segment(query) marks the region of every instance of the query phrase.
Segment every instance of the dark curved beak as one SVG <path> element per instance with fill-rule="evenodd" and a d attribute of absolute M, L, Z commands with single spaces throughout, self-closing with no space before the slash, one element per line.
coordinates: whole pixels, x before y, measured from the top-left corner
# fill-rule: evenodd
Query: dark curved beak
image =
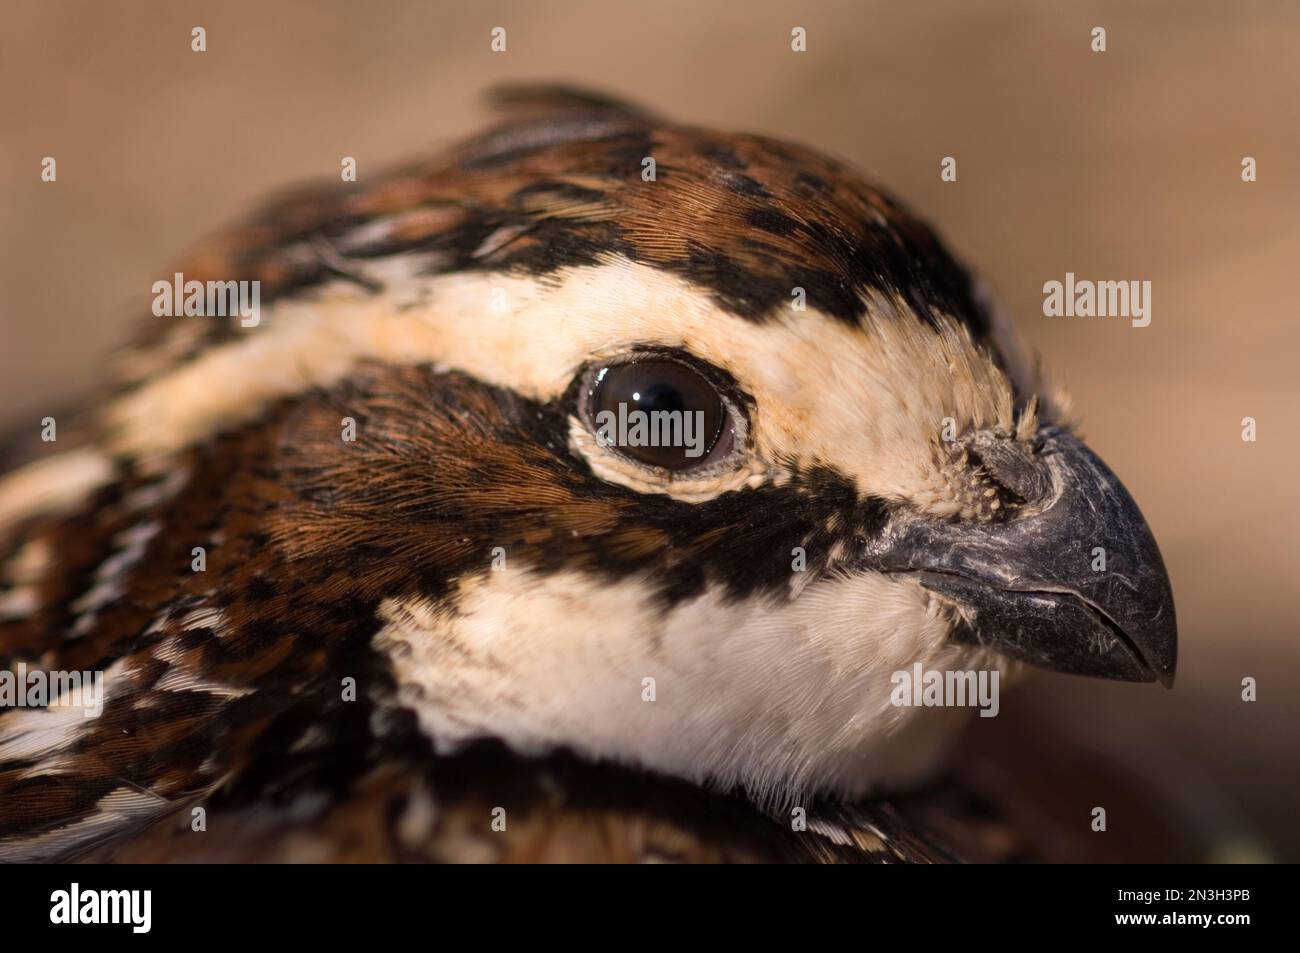
<path fill-rule="evenodd" d="M 1171 687 L 1176 667 L 1177 641 L 1173 595 L 1159 549 L 1135 502 L 1112 472 L 1077 437 L 1049 425 L 1039 430 L 1036 451 L 982 454 L 982 463 L 1002 484 L 1016 489 L 1028 501 L 1018 514 L 1003 522 L 988 524 L 937 523 L 912 516 L 899 516 L 879 557 L 886 571 L 911 573 L 926 587 L 954 604 L 961 619 L 953 638 L 985 646 L 1041 667 L 1065 672 L 1132 681 L 1159 681 Z"/>

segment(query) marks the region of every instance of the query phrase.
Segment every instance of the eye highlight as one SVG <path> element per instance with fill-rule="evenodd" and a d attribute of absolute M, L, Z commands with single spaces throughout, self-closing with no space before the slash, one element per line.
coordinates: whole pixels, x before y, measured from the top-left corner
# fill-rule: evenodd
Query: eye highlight
<path fill-rule="evenodd" d="M 585 396 L 587 418 L 600 445 L 610 447 L 644 465 L 674 472 L 691 470 L 714 460 L 731 448 L 734 423 L 727 405 L 715 386 L 703 374 L 681 362 L 656 354 L 598 367 Z"/>

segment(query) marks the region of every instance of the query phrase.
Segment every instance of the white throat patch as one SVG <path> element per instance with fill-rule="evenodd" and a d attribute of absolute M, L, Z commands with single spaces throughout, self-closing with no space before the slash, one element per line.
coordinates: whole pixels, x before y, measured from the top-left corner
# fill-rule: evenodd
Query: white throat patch
<path fill-rule="evenodd" d="M 949 709 L 904 708 L 891 703 L 891 674 L 920 660 L 927 668 L 947 668 L 979 659 L 997 667 L 1006 663 L 946 641 L 953 620 L 917 583 L 868 573 L 816 582 L 787 604 L 755 599 L 728 604 L 715 590 L 665 613 L 648 600 L 648 587 L 637 579 L 608 584 L 574 573 L 542 575 L 520 570 L 495 572 L 463 581 L 455 614 L 425 601 L 386 601 L 380 613 L 386 624 L 374 644 L 390 657 L 400 688 L 400 701 L 416 711 L 422 728 L 443 751 L 479 737 L 497 737 L 526 754 L 566 746 L 588 757 L 605 758 L 723 787 L 741 786 L 759 803 L 784 806 L 819 790 L 848 795 L 910 783 L 926 772 L 963 713 Z"/>

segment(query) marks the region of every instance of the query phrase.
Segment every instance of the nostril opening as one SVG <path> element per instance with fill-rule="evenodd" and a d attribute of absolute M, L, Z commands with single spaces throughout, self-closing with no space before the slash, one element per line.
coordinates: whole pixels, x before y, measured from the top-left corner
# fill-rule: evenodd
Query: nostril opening
<path fill-rule="evenodd" d="M 1029 443 L 986 432 L 973 434 L 965 448 L 970 462 L 978 467 L 1010 495 L 1010 502 L 1019 506 L 1034 506 L 1048 499 L 1052 489 L 1051 478 L 1047 468 Z"/>

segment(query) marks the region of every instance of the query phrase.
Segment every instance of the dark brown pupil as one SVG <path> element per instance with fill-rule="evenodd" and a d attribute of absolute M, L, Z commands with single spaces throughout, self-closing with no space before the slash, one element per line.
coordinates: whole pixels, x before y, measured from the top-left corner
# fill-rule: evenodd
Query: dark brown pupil
<path fill-rule="evenodd" d="M 648 359 L 604 367 L 596 377 L 591 414 L 598 436 L 627 456 L 647 464 L 673 470 L 682 470 L 704 463 L 716 443 L 727 416 L 723 402 L 712 385 L 695 370 L 670 360 Z"/>

